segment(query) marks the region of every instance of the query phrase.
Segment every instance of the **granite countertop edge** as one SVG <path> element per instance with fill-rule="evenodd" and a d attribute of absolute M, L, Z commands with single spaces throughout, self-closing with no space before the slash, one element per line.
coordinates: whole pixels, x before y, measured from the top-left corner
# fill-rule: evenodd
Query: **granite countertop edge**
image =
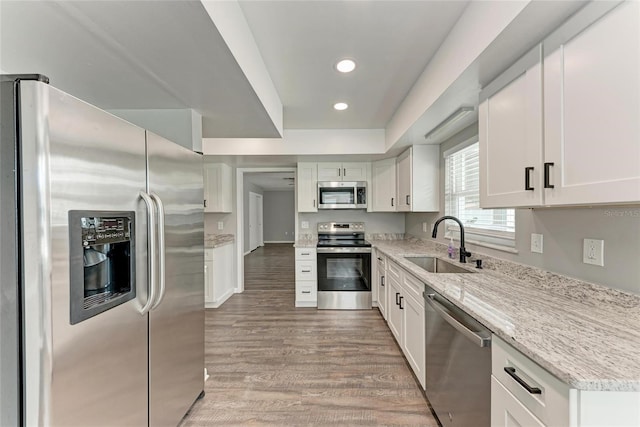
<path fill-rule="evenodd" d="M 634 322 L 640 325 L 640 310 L 637 305 L 621 308 L 615 301 L 621 296 L 619 291 L 611 290 L 608 300 L 603 300 L 602 290 L 591 298 L 588 289 L 580 294 L 580 298 L 574 299 L 540 287 L 536 283 L 507 276 L 497 271 L 483 270 L 476 274 L 436 274 L 427 272 L 405 259 L 405 256 L 433 256 L 445 259 L 435 248 L 412 241 L 402 240 L 391 241 L 373 240 L 373 247 L 383 253 L 406 270 L 483 324 L 501 338 L 572 388 L 588 391 L 640 391 L 640 369 L 634 361 L 640 359 L 640 331 L 632 331 Z M 629 354 L 623 349 L 610 347 L 619 337 L 628 348 Z M 572 330 L 571 326 L 579 326 L 588 330 Z M 513 304 L 505 302 L 505 295 L 513 300 Z M 470 264 L 467 269 L 476 270 Z"/>
<path fill-rule="evenodd" d="M 235 236 L 232 234 L 215 234 L 213 235 L 206 235 L 204 242 L 204 247 L 208 249 L 221 247 L 227 245 L 231 244 L 235 242 Z"/>

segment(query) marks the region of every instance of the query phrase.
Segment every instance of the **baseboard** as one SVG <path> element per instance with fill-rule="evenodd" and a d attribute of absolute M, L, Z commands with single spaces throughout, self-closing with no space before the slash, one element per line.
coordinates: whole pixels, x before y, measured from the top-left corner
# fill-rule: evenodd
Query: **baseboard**
<path fill-rule="evenodd" d="M 286 241 L 264 241 L 265 244 L 278 243 L 294 243 L 296 242 L 292 240 L 288 241 L 290 240 Z"/>
<path fill-rule="evenodd" d="M 218 308 L 231 297 L 234 293 L 234 288 L 230 289 L 218 299 L 212 302 L 205 302 L 205 308 Z"/>
<path fill-rule="evenodd" d="M 251 253 L 251 251 L 248 251 L 244 253 L 244 257 L 245 256 Z"/>

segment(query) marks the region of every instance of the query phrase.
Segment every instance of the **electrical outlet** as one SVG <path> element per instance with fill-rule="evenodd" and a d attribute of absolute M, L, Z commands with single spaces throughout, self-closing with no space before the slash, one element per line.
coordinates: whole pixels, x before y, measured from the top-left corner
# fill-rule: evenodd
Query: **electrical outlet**
<path fill-rule="evenodd" d="M 428 231 L 427 226 L 427 222 L 423 222 L 422 224 L 423 232 L 427 233 Z"/>
<path fill-rule="evenodd" d="M 222 221 L 218 221 L 217 226 L 218 226 L 218 230 L 223 230 L 224 228 L 224 222 Z"/>
<path fill-rule="evenodd" d="M 301 224 L 301 228 L 304 229 L 308 229 L 309 227 L 309 222 L 307 221 L 302 221 Z"/>
<path fill-rule="evenodd" d="M 604 240 L 592 239 L 583 239 L 583 263 L 595 265 L 600 266 L 604 266 Z"/>
<path fill-rule="evenodd" d="M 532 233 L 531 236 L 531 252 L 536 253 L 543 253 L 543 235 L 541 234 Z"/>

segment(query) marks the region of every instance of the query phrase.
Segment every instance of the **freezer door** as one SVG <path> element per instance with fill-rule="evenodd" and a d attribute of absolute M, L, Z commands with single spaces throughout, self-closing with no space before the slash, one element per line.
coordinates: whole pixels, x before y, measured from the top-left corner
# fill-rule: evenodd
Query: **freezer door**
<path fill-rule="evenodd" d="M 70 426 L 148 425 L 147 320 L 139 311 L 147 296 L 146 209 L 138 194 L 146 183 L 145 135 L 143 130 L 43 83 L 26 81 L 20 85 L 21 140 L 19 144 L 20 155 L 21 215 L 22 264 L 24 305 L 24 347 L 25 425 Z M 133 212 L 135 216 L 135 277 L 137 288 L 136 298 L 75 324 L 70 322 L 70 240 L 69 214 L 72 210 Z"/>
<path fill-rule="evenodd" d="M 164 277 L 165 283 L 164 292 L 158 295 L 159 303 L 150 311 L 149 334 L 150 384 L 149 388 L 150 410 L 150 426 L 176 426 L 203 390 L 204 350 L 204 226 L 202 156 L 188 150 L 152 133 L 147 132 L 149 192 L 164 206 Z"/>

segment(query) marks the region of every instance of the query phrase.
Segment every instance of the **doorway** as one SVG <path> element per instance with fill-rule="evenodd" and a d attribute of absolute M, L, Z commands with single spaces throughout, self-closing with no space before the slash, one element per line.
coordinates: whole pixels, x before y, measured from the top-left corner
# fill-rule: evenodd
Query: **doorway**
<path fill-rule="evenodd" d="M 249 246 L 248 251 L 251 252 L 264 245 L 263 214 L 263 197 L 260 193 L 249 192 Z"/>

